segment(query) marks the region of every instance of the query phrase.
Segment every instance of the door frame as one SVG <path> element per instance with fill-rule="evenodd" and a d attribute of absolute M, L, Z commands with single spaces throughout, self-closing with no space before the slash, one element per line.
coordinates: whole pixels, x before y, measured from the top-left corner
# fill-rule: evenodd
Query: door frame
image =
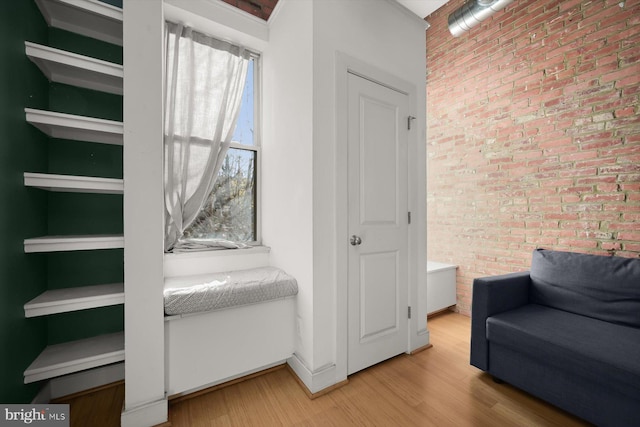
<path fill-rule="evenodd" d="M 425 109 L 418 107 L 417 100 L 425 98 L 418 97 L 416 85 L 376 67 L 341 52 L 336 52 L 336 171 L 336 280 L 336 379 L 347 378 L 348 347 L 348 188 L 348 74 L 353 74 L 397 91 L 406 93 L 409 99 L 409 111 L 412 116 L 425 113 Z M 413 315 L 409 322 L 406 352 L 408 353 L 429 344 L 429 334 L 426 328 L 426 287 L 417 285 L 426 281 L 426 135 L 423 128 L 424 118 L 418 118 L 409 134 L 408 149 L 408 210 L 412 212 L 412 221 L 409 226 L 408 257 L 408 298 L 407 305 L 412 307 Z M 424 322 L 417 321 L 423 311 L 420 306 L 424 306 Z M 423 161 L 419 160 L 418 156 L 424 156 Z M 419 146 L 422 139 L 423 147 Z"/>

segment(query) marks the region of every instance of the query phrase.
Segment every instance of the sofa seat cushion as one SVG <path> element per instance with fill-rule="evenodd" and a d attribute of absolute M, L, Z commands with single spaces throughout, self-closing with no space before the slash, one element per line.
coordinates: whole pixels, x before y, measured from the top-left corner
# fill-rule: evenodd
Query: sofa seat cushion
<path fill-rule="evenodd" d="M 495 343 L 539 359 L 542 364 L 549 364 L 566 372 L 584 377 L 611 387 L 626 395 L 640 396 L 640 329 L 611 323 L 535 304 L 529 304 L 520 308 L 495 315 L 487 319 L 487 336 L 490 346 Z"/>

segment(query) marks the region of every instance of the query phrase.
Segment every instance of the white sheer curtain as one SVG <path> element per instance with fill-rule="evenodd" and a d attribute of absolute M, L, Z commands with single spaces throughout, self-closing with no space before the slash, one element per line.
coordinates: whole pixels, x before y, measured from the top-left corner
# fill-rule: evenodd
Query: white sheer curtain
<path fill-rule="evenodd" d="M 177 24 L 167 23 L 165 32 L 166 58 L 164 160 L 165 186 L 165 251 L 171 251 L 179 242 L 186 228 L 194 221 L 211 191 L 229 146 L 237 121 L 250 53 L 239 47 L 207 36 Z"/>

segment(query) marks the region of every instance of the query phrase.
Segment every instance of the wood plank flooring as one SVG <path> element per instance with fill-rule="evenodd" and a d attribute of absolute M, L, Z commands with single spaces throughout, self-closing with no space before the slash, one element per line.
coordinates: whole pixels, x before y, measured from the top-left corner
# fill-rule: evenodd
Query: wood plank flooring
<path fill-rule="evenodd" d="M 288 369 L 275 370 L 267 374 L 192 398 L 170 403 L 169 415 L 172 427 L 239 426 L 457 426 L 489 427 L 510 426 L 587 426 L 588 424 L 560 410 L 506 384 L 497 384 L 487 375 L 469 365 L 470 318 L 454 313 L 446 313 L 429 320 L 432 348 L 413 355 L 400 355 L 349 377 L 349 384 L 313 400 L 309 399 Z M 71 426 L 117 426 L 114 415 L 119 393 L 120 408 L 124 392 L 120 385 L 116 391 L 105 390 L 71 401 Z M 99 424 L 87 423 L 87 411 L 93 412 L 99 409 L 111 412 L 100 418 L 103 422 Z"/>

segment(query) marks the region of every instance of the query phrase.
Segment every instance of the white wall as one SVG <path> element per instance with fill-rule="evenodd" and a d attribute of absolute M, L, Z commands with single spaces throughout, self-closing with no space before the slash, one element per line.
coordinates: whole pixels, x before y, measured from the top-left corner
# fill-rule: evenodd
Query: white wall
<path fill-rule="evenodd" d="M 410 193 L 415 227 L 411 229 L 410 255 L 412 262 L 410 294 L 413 305 L 419 306 L 418 295 L 425 281 L 425 145 L 425 78 L 424 25 L 420 19 L 406 13 L 391 0 L 281 0 L 265 32 L 259 23 L 232 24 L 237 18 L 232 9 L 218 10 L 225 4 L 203 0 L 165 0 L 167 12 L 193 25 L 203 15 L 210 21 L 227 17 L 205 32 L 241 43 L 263 53 L 262 243 L 271 247 L 271 264 L 282 268 L 298 279 L 296 359 L 308 376 L 302 378 L 313 393 L 346 378 L 345 301 L 341 294 L 347 285 L 344 258 L 348 236 L 342 232 L 346 218 L 345 181 L 346 172 L 337 134 L 337 72 L 339 52 L 416 86 L 415 111 L 417 131 L 411 145 Z M 161 142 L 153 150 L 150 145 L 162 140 L 162 125 L 157 123 L 163 100 L 156 72 L 146 77 L 141 71 L 151 63 L 157 73 L 161 56 L 155 49 L 163 38 L 158 34 L 162 12 L 161 2 L 125 2 L 125 15 L 129 9 L 137 24 L 125 22 L 125 46 L 127 33 L 141 24 L 151 33 L 125 47 L 125 59 L 141 68 L 125 71 L 125 140 L 140 136 L 139 149 L 128 161 L 125 147 L 125 186 L 139 185 L 127 180 L 128 173 L 138 177 L 140 189 L 133 192 L 140 199 L 125 198 L 125 232 L 136 237 L 157 227 L 157 220 L 146 222 L 136 217 L 135 207 L 149 201 L 154 207 L 162 197 L 157 191 L 162 186 L 161 167 L 154 159 L 161 154 Z M 152 238 L 136 257 L 131 251 L 124 271 L 138 288 L 128 288 L 125 307 L 127 323 L 127 409 L 133 421 L 133 409 L 155 403 L 163 380 L 163 321 L 161 317 L 162 299 L 162 232 L 157 232 L 160 249 L 157 253 Z M 429 342 L 425 325 L 413 319 L 407 351 Z M 132 94 L 138 99 L 153 101 L 153 106 L 137 104 L 142 121 L 127 125 L 127 96 Z M 146 177 L 139 176 L 135 165 L 144 164 Z M 135 52 L 146 45 L 150 52 Z M 248 30 L 236 29 L 248 24 Z M 161 216 L 162 204 L 156 209 Z"/>
<path fill-rule="evenodd" d="M 411 242 L 410 300 L 413 307 L 423 306 L 424 315 L 421 322 L 415 315 L 410 330 L 408 351 L 429 343 L 426 328 L 426 301 L 419 302 L 417 297 L 421 287 L 425 286 L 426 235 L 425 142 L 425 83 L 426 75 L 425 44 L 425 23 L 393 2 L 384 0 L 324 0 L 314 2 L 313 17 L 314 45 L 313 73 L 314 77 L 313 153 L 314 271 L 314 360 L 313 370 L 336 363 L 336 382 L 346 377 L 346 319 L 343 312 L 346 284 L 346 249 L 347 245 L 345 193 L 346 181 L 345 168 L 340 149 L 342 143 L 336 125 L 336 112 L 339 108 L 336 92 L 336 52 L 340 53 L 415 85 L 415 103 L 411 113 L 417 118 L 414 124 L 418 130 L 410 144 L 410 195 L 413 220 L 410 230 Z"/>
<path fill-rule="evenodd" d="M 306 364 L 313 366 L 313 296 L 314 285 L 312 275 L 313 228 L 312 143 L 313 96 L 312 85 L 312 34 L 311 29 L 312 1 L 290 1 L 279 7 L 270 21 L 269 47 L 263 52 L 263 105 L 262 192 L 262 219 L 263 243 L 271 247 L 271 264 L 281 268 L 297 278 L 299 289 L 297 300 L 296 341 L 297 355 Z"/>
<path fill-rule="evenodd" d="M 163 220 L 164 208 L 163 181 L 163 51 L 165 8 L 168 18 L 193 26 L 199 30 L 259 51 L 265 46 L 268 35 L 267 24 L 223 3 L 204 0 L 168 0 L 166 1 L 123 1 L 124 23 L 124 177 L 125 184 L 124 207 L 125 250 L 125 401 L 121 421 L 122 426 L 152 426 L 167 421 L 168 408 L 165 392 L 165 362 L 163 282 L 164 234 Z M 173 258 L 169 270 L 174 273 L 186 267 L 193 270 L 213 264 L 199 255 Z M 248 251 L 249 258 L 263 264 L 268 257 L 268 251 Z M 219 255 L 216 260 L 218 266 L 223 263 Z"/>
<path fill-rule="evenodd" d="M 346 225 L 346 164 L 340 156 L 336 113 L 338 109 L 336 71 L 338 53 L 345 54 L 415 86 L 415 105 L 411 113 L 417 117 L 415 125 L 419 129 L 410 145 L 412 163 L 410 172 L 413 221 L 410 256 L 412 263 L 410 296 L 419 312 L 418 294 L 424 282 L 426 223 L 425 165 L 425 23 L 393 2 L 384 0 L 328 0 L 316 1 L 280 0 L 278 13 L 270 21 L 270 43 L 264 55 L 264 98 L 265 138 L 263 152 L 263 240 L 272 248 L 271 263 L 283 268 L 298 278 L 300 289 L 298 300 L 298 338 L 294 368 L 313 393 L 346 378 L 346 328 L 345 297 L 338 291 L 346 288 L 346 250 L 347 244 Z M 427 344 L 426 321 L 413 320 L 408 350 Z"/>

